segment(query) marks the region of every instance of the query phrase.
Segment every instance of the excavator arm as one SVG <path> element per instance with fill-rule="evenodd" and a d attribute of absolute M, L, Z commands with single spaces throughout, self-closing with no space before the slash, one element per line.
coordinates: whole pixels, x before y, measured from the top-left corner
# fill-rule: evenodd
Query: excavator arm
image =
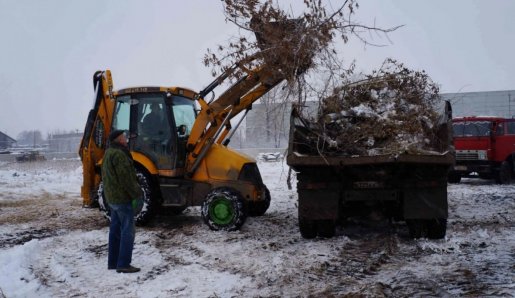
<path fill-rule="evenodd" d="M 229 69 L 221 75 L 200 93 L 196 98 L 201 108 L 200 112 L 196 119 L 189 137 L 187 145 L 188 155 L 186 172 L 188 176 L 193 176 L 200 163 L 214 143 L 221 143 L 231 128 L 230 120 L 236 116 L 242 111 L 250 109 L 251 105 L 285 79 L 279 72 L 265 63 L 249 71 L 243 64 L 238 64 Z M 235 71 L 242 71 L 244 75 L 215 100 L 209 103 L 204 100 L 204 96 L 210 92 L 219 85 Z"/>
<path fill-rule="evenodd" d="M 83 184 L 81 188 L 81 195 L 83 199 L 83 206 L 90 207 L 94 204 L 94 199 L 100 180 L 100 175 L 96 166 L 103 156 L 106 148 L 107 137 L 110 132 L 111 125 L 114 106 L 114 100 L 112 100 L 112 93 L 113 85 L 110 70 L 98 71 L 94 74 L 93 79 L 95 94 L 94 106 L 89 112 L 85 128 L 83 137 L 80 144 L 79 151 L 83 167 Z"/>

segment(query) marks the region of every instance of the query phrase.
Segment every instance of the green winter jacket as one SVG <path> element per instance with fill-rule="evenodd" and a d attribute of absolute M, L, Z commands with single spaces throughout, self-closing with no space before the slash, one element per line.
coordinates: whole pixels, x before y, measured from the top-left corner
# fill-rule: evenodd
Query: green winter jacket
<path fill-rule="evenodd" d="M 130 203 L 134 199 L 142 198 L 142 192 L 138 182 L 135 169 L 133 164 L 133 160 L 128 150 L 123 146 L 116 143 L 112 143 L 105 153 L 102 166 L 102 177 L 104 188 L 104 194 L 106 199 L 109 204 L 123 204 Z"/>

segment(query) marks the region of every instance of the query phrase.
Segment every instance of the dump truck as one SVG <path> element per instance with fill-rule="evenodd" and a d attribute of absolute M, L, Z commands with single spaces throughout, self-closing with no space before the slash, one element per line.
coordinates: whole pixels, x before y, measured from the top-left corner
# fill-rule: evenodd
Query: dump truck
<path fill-rule="evenodd" d="M 470 178 L 493 179 L 499 184 L 509 184 L 514 176 L 515 166 L 515 119 L 511 118 L 480 116 L 468 116 L 466 117 L 458 117 L 453 119 L 453 130 L 454 144 L 456 151 L 456 164 L 449 173 L 448 181 L 451 183 L 459 183 L 462 177 Z"/>
<path fill-rule="evenodd" d="M 413 154 L 407 153 L 366 156 L 358 155 L 330 156 L 314 153 L 312 148 L 306 148 L 306 139 L 311 138 L 321 138 L 311 128 L 311 123 L 299 115 L 298 107 L 292 110 L 290 128 L 289 143 L 287 153 L 287 164 L 296 172 L 298 199 L 298 223 L 301 235 L 305 238 L 324 237 L 334 237 L 336 225 L 352 217 L 369 215 L 373 212 L 377 212 L 393 220 L 406 222 L 410 236 L 414 238 L 425 237 L 436 239 L 443 238 L 446 233 L 446 225 L 448 214 L 447 189 L 447 174 L 454 161 L 454 153 L 452 147 L 452 130 L 451 125 L 452 113 L 450 104 L 446 102 L 438 129 L 439 147 L 437 152 Z"/>

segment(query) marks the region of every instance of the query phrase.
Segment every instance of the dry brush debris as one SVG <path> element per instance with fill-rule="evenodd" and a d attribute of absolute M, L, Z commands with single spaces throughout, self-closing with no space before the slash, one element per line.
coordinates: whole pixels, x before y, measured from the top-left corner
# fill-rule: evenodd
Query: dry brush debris
<path fill-rule="evenodd" d="M 313 153 L 329 155 L 351 155 L 367 156 L 406 153 L 415 154 L 420 153 L 439 154 L 442 150 L 442 145 L 438 136 L 441 128 L 442 115 L 438 110 L 442 103 L 439 94 L 439 89 L 424 71 L 418 71 L 407 69 L 404 65 L 388 58 L 380 69 L 358 82 L 343 85 L 334 89 L 332 94 L 321 100 L 316 119 L 310 118 L 305 114 L 301 119 L 310 126 L 311 133 L 306 135 L 303 141 L 307 146 L 312 148 Z"/>
<path fill-rule="evenodd" d="M 313 134 L 309 134 L 304 141 L 316 154 L 341 155 L 369 155 L 442 151 L 437 136 L 439 116 L 434 107 L 439 100 L 438 88 L 424 71 L 414 71 L 393 60 L 387 60 L 379 70 L 375 71 L 360 82 L 349 84 L 340 84 L 353 74 L 354 66 L 344 70 L 342 61 L 334 47 L 336 40 L 346 42 L 354 36 L 366 44 L 371 44 L 361 34 L 373 32 L 386 35 L 401 26 L 385 29 L 356 23 L 352 17 L 359 5 L 357 0 L 345 0 L 335 9 L 329 8 L 325 1 L 317 0 L 304 0 L 304 11 L 297 16 L 281 8 L 276 0 L 223 0 L 226 19 L 240 28 L 240 35 L 214 50 L 209 49 L 204 58 L 204 65 L 212 67 L 213 76 L 238 64 L 255 67 L 266 65 L 274 69 L 271 75 L 279 75 L 288 82 L 286 96 L 282 97 L 282 102 L 290 102 L 296 93 L 295 101 L 301 104 L 309 97 L 323 97 L 320 103 L 318 120 L 303 119 L 311 126 Z M 325 71 L 331 73 L 328 80 L 319 75 Z M 234 71 L 233 78 L 237 78 L 242 74 Z M 323 86 L 319 91 L 316 85 Z M 313 78 L 317 83 L 308 81 Z M 327 92 L 336 85 L 332 92 Z"/>
<path fill-rule="evenodd" d="M 365 26 L 354 22 L 351 17 L 359 6 L 357 0 L 347 0 L 342 2 L 338 8 L 334 10 L 327 8 L 326 3 L 319 0 L 303 0 L 305 9 L 299 16 L 287 12 L 279 6 L 278 2 L 271 0 L 223 0 L 226 20 L 236 25 L 240 30 L 239 36 L 235 37 L 215 50 L 208 49 L 204 57 L 204 64 L 212 69 L 213 76 L 230 68 L 235 64 L 244 62 L 256 66 L 266 63 L 273 66 L 287 81 L 291 83 L 308 70 L 316 67 L 317 58 L 328 59 L 326 54 L 337 55 L 332 44 L 338 39 L 347 42 L 351 36 L 355 36 L 361 40 L 366 41 L 361 37 L 361 33 L 373 31 L 383 34 L 396 30 L 398 27 L 383 29 L 372 26 Z M 238 73 L 233 74 L 238 77 Z"/>

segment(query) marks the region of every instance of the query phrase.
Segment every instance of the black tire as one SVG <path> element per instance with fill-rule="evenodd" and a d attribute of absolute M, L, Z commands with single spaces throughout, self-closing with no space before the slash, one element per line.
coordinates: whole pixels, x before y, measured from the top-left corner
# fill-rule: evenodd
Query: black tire
<path fill-rule="evenodd" d="M 448 177 L 448 182 L 451 183 L 455 184 L 460 183 L 461 179 L 461 176 L 458 174 L 449 174 Z"/>
<path fill-rule="evenodd" d="M 496 178 L 495 176 L 496 183 L 501 184 L 509 184 L 511 180 L 511 168 L 508 162 L 507 161 L 503 161 L 500 166 L 500 168 L 498 172 L 496 174 Z"/>
<path fill-rule="evenodd" d="M 220 231 L 218 230 L 229 231 L 234 231 L 240 229 L 246 219 L 247 215 L 242 195 L 237 191 L 231 188 L 223 187 L 221 188 L 217 188 L 213 190 L 206 196 L 206 200 L 202 203 L 201 210 L 201 215 L 204 222 L 208 225 L 211 230 Z"/>
<path fill-rule="evenodd" d="M 270 192 L 266 186 L 265 187 L 265 197 L 260 201 L 254 202 L 254 201 L 249 203 L 249 216 L 261 216 L 265 214 L 269 207 L 270 206 L 271 198 Z"/>
<path fill-rule="evenodd" d="M 299 229 L 302 237 L 306 239 L 312 239 L 316 237 L 317 235 L 317 226 L 315 221 L 313 220 L 307 219 L 299 216 Z"/>
<path fill-rule="evenodd" d="M 137 170 L 137 175 L 140 186 L 143 193 L 143 206 L 140 212 L 135 215 L 135 221 L 137 225 L 142 226 L 148 223 L 153 217 L 155 213 L 156 201 L 153 197 L 152 187 L 149 178 L 141 171 Z M 111 218 L 110 213 L 110 209 L 105 198 L 103 190 L 103 181 L 101 181 L 98 190 L 98 202 L 100 211 L 103 212 L 104 217 L 110 221 Z"/>
<path fill-rule="evenodd" d="M 447 220 L 443 218 L 429 220 L 427 220 L 427 237 L 430 239 L 442 239 L 444 238 L 446 234 L 446 230 Z"/>
<path fill-rule="evenodd" d="M 406 220 L 406 223 L 408 227 L 409 233 L 409 237 L 415 239 L 421 238 L 424 230 L 425 224 L 423 220 L 415 219 L 409 219 L 411 220 Z"/>
<path fill-rule="evenodd" d="M 319 220 L 317 223 L 317 228 L 318 236 L 324 238 L 332 238 L 335 234 L 335 224 L 334 220 Z"/>

